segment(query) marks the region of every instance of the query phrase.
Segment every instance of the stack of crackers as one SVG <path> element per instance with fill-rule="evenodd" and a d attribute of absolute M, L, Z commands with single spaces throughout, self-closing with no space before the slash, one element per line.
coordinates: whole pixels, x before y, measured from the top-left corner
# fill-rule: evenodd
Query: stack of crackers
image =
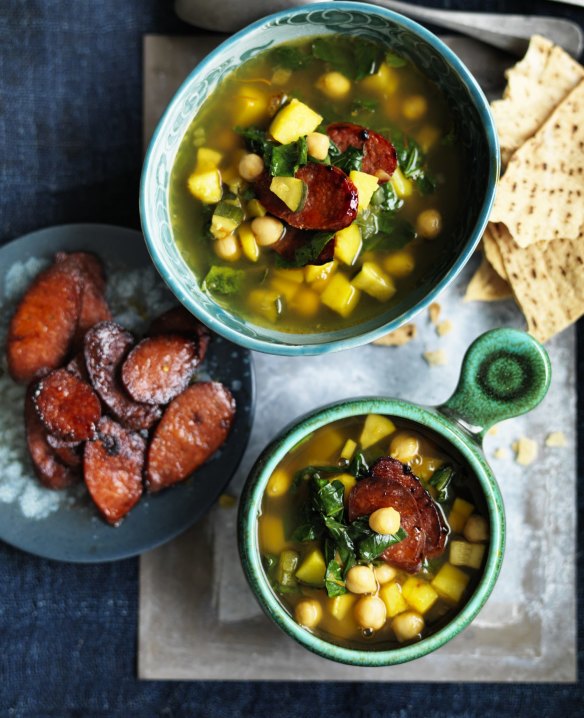
<path fill-rule="evenodd" d="M 483 237 L 483 261 L 468 287 L 465 299 L 491 301 L 513 296 L 524 314 L 530 333 L 540 341 L 546 341 L 584 315 L 584 68 L 563 51 L 544 38 L 535 35 L 523 60 L 507 72 L 508 84 L 502 100 L 493 103 L 492 109 L 500 140 L 503 174 L 487 229 Z"/>

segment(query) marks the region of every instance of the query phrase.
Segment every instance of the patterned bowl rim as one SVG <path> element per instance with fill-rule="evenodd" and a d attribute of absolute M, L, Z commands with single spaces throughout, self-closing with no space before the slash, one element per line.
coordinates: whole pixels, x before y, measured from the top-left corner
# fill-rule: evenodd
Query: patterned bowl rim
<path fill-rule="evenodd" d="M 366 344 L 394 330 L 410 321 L 433 302 L 440 293 L 456 278 L 472 255 L 485 229 L 494 201 L 500 166 L 500 158 L 498 137 L 487 99 L 474 77 L 453 51 L 439 38 L 420 24 L 394 11 L 366 3 L 339 0 L 334 2 L 318 2 L 299 6 L 269 15 L 249 25 L 223 42 L 195 67 L 180 86 L 164 112 L 153 134 L 145 155 L 140 186 L 140 215 L 144 237 L 153 263 L 167 285 L 184 306 L 211 329 L 229 340 L 246 348 L 276 355 L 299 356 L 315 355 L 352 348 Z M 455 261 L 445 274 L 423 297 L 393 320 L 370 330 L 360 331 L 363 324 L 357 324 L 350 328 L 355 334 L 322 342 L 291 343 L 277 338 L 262 338 L 270 336 L 271 330 L 251 323 L 249 333 L 224 324 L 221 318 L 200 304 L 197 298 L 180 287 L 157 245 L 154 211 L 149 210 L 149 189 L 156 176 L 153 158 L 154 151 L 162 141 L 168 120 L 184 100 L 184 96 L 227 50 L 238 43 L 241 39 L 278 21 L 312 11 L 343 11 L 378 15 L 410 31 L 431 46 L 451 67 L 467 91 L 479 117 L 488 148 L 489 166 L 484 198 L 473 229 Z M 306 334 L 301 337 L 309 339 L 314 335 Z"/>

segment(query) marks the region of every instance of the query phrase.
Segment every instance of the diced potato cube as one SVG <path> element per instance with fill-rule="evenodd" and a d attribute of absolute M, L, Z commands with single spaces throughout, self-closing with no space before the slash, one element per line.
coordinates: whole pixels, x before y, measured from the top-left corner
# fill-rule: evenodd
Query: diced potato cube
<path fill-rule="evenodd" d="M 322 117 L 305 104 L 294 98 L 276 114 L 269 128 L 269 132 L 275 140 L 283 144 L 287 144 L 314 131 L 321 123 L 323 119 Z"/>
<path fill-rule="evenodd" d="M 426 153 L 434 146 L 440 137 L 440 131 L 435 125 L 424 125 L 417 134 L 416 139 L 417 143 L 419 144 L 423 152 Z"/>
<path fill-rule="evenodd" d="M 306 282 L 310 283 L 327 278 L 336 270 L 337 264 L 334 260 L 322 265 L 307 265 L 304 269 Z"/>
<path fill-rule="evenodd" d="M 258 522 L 259 536 L 261 545 L 263 551 L 271 554 L 278 555 L 289 546 L 286 540 L 283 521 L 280 517 L 267 513 L 260 516 Z"/>
<path fill-rule="evenodd" d="M 331 482 L 335 480 L 339 481 L 343 484 L 344 488 L 344 501 L 347 502 L 350 493 L 352 489 L 356 484 L 357 480 L 353 475 L 349 474 L 340 474 L 342 475 L 335 476 L 330 479 Z"/>
<path fill-rule="evenodd" d="M 231 104 L 232 108 L 234 124 L 245 127 L 256 124 L 267 117 L 267 113 L 269 104 L 269 95 L 264 89 L 251 85 L 243 85 L 234 97 Z"/>
<path fill-rule="evenodd" d="M 305 557 L 296 572 L 296 578 L 300 581 L 311 586 L 320 587 L 324 585 L 324 579 L 326 571 L 326 566 L 323 554 L 320 549 L 314 548 Z"/>
<path fill-rule="evenodd" d="M 281 312 L 281 299 L 279 293 L 271 289 L 258 288 L 251 291 L 247 301 L 249 308 L 272 323 L 276 323 Z"/>
<path fill-rule="evenodd" d="M 337 455 L 343 444 L 343 437 L 338 431 L 330 429 L 321 434 L 318 443 L 318 452 L 323 461 L 332 461 Z"/>
<path fill-rule="evenodd" d="M 363 211 L 367 209 L 369 205 L 374 192 L 378 189 L 379 181 L 377 177 L 361 171 L 351 170 L 349 177 L 358 190 L 358 195 L 359 199 L 358 210 Z"/>
<path fill-rule="evenodd" d="M 473 505 L 461 498 L 456 498 L 453 504 L 448 518 L 448 522 L 453 533 L 462 533 L 467 519 L 473 512 L 475 507 Z"/>
<path fill-rule="evenodd" d="M 246 222 L 239 226 L 238 231 L 239 240 L 244 254 L 247 259 L 253 262 L 258 260 L 260 251 L 256 241 L 255 236 L 251 230 L 250 223 Z"/>
<path fill-rule="evenodd" d="M 304 272 L 303 268 L 289 269 L 285 269 L 273 269 L 272 272 L 274 276 L 280 277 L 292 282 L 299 283 L 297 284 L 303 283 L 304 279 Z"/>
<path fill-rule="evenodd" d="M 321 302 L 319 294 L 310 288 L 301 285 L 297 292 L 294 296 L 289 305 L 292 310 L 304 317 L 314 317 L 318 312 Z"/>
<path fill-rule="evenodd" d="M 416 464 L 416 476 L 421 479 L 428 481 L 433 475 L 438 468 L 444 464 L 444 459 L 430 456 L 430 455 L 424 453 L 421 457 L 421 461 Z"/>
<path fill-rule="evenodd" d="M 470 577 L 462 571 L 449 563 L 445 563 L 430 584 L 442 598 L 453 603 L 459 602 L 468 584 Z"/>
<path fill-rule="evenodd" d="M 345 444 L 340 454 L 340 458 L 347 460 L 351 460 L 357 447 L 357 443 L 351 439 L 348 439 Z"/>
<path fill-rule="evenodd" d="M 222 195 L 222 182 L 220 172 L 216 169 L 201 173 L 193 173 L 188 180 L 188 187 L 191 194 L 205 204 L 214 204 L 220 202 Z"/>
<path fill-rule="evenodd" d="M 430 609 L 438 598 L 438 595 L 429 583 L 423 579 L 412 576 L 403 584 L 402 593 L 408 605 L 423 615 Z"/>
<path fill-rule="evenodd" d="M 386 416 L 374 414 L 370 414 L 366 417 L 359 440 L 360 445 L 365 450 L 392 434 L 396 431 L 395 424 Z"/>
<path fill-rule="evenodd" d="M 332 278 L 324 290 L 321 296 L 322 302 L 328 307 L 343 317 L 346 317 L 350 315 L 358 303 L 360 296 L 359 288 L 355 287 L 343 273 L 336 273 Z"/>
<path fill-rule="evenodd" d="M 413 183 L 410 179 L 406 178 L 399 167 L 396 167 L 390 181 L 397 195 L 402 199 L 406 198 L 412 195 L 414 187 Z"/>
<path fill-rule="evenodd" d="M 335 239 L 334 258 L 352 267 L 355 262 L 361 250 L 362 244 L 361 230 L 355 222 L 335 234 Z"/>
<path fill-rule="evenodd" d="M 450 544 L 450 550 L 449 559 L 451 564 L 455 566 L 466 566 L 477 570 L 481 567 L 485 550 L 485 544 L 470 543 L 465 541 L 454 540 Z"/>
<path fill-rule="evenodd" d="M 285 495 L 291 486 L 293 477 L 290 473 L 282 469 L 278 468 L 273 472 L 268 481 L 266 489 L 267 495 L 271 497 L 279 497 Z"/>
<path fill-rule="evenodd" d="M 282 296 L 285 297 L 286 301 L 290 302 L 298 291 L 299 287 L 297 283 L 290 281 L 279 276 L 273 276 L 271 280 L 270 286 Z"/>
<path fill-rule="evenodd" d="M 393 280 L 380 269 L 376 263 L 372 262 L 364 262 L 360 271 L 352 281 L 352 285 L 356 288 L 363 291 L 373 297 L 382 302 L 389 300 L 396 293 L 396 288 Z"/>
<path fill-rule="evenodd" d="M 382 63 L 375 74 L 369 75 L 361 80 L 362 87 L 380 94 L 384 95 L 393 93 L 397 88 L 399 81 L 397 72 L 386 63 Z"/>
<path fill-rule="evenodd" d="M 197 159 L 195 173 L 199 174 L 217 168 L 223 156 L 220 152 L 206 147 L 199 147 L 197 151 Z"/>
<path fill-rule="evenodd" d="M 392 277 L 401 278 L 408 276 L 415 269 L 415 260 L 412 254 L 406 251 L 400 250 L 387 255 L 383 260 L 383 267 Z"/>
<path fill-rule="evenodd" d="M 246 207 L 246 211 L 249 216 L 254 218 L 257 217 L 264 217 L 267 213 L 266 209 L 263 206 L 257 199 L 252 199 L 247 203 Z"/>
<path fill-rule="evenodd" d="M 344 620 L 352 609 L 359 597 L 351 593 L 348 593 L 337 596 L 328 599 L 328 609 L 333 617 L 340 621 Z"/>
<path fill-rule="evenodd" d="M 388 618 L 391 618 L 407 610 L 408 606 L 402 594 L 402 587 L 397 582 L 393 581 L 382 586 L 379 591 L 379 595 L 385 604 Z"/>

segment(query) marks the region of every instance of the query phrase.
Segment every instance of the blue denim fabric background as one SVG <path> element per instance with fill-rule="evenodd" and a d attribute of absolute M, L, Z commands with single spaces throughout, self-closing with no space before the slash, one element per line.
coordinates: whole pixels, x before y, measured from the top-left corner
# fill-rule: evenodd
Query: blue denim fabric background
<path fill-rule="evenodd" d="M 137 682 L 136 671 L 138 562 L 134 560 L 100 566 L 76 566 L 41 560 L 0 544 L 0 717 L 95 717 L 264 716 L 319 716 L 363 718 L 416 715 L 425 718 L 487 716 L 582 716 L 584 693 L 579 685 L 512 685 L 346 684 Z M 32 230 L 61 222 L 90 221 L 138 226 L 138 182 L 141 163 L 142 41 L 143 33 L 188 33 L 191 29 L 174 17 L 171 0 L 0 0 L 0 243 Z M 501 0 L 427 0 L 426 4 L 461 9 L 550 13 L 574 18 L 584 24 L 584 10 L 545 2 L 505 2 Z M 579 377 L 584 377 L 584 333 L 580 327 Z M 580 555 L 578 597 L 584 598 Z M 579 467 L 582 474 L 584 455 L 580 448 Z M 582 398 L 579 407 L 580 427 L 583 419 Z M 581 490 L 579 502 L 580 517 L 584 503 Z M 582 619 L 577 629 L 581 647 Z"/>

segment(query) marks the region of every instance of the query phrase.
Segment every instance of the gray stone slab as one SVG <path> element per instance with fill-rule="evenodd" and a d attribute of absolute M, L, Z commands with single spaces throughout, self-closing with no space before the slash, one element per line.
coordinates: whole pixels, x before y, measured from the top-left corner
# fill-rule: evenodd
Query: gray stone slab
<path fill-rule="evenodd" d="M 236 549 L 236 508 L 215 507 L 201 523 L 176 540 L 140 558 L 139 677 L 145 679 L 431 681 L 576 681 L 575 548 L 576 508 L 576 436 L 575 331 L 571 327 L 548 344 L 553 367 L 552 388 L 544 401 L 532 414 L 502 423 L 496 435 L 487 437 L 485 448 L 500 483 L 507 511 L 508 541 L 503 570 L 492 596 L 472 626 L 440 650 L 413 663 L 388 668 L 368 669 L 338 665 L 307 652 L 282 633 L 262 614 L 245 581 Z M 320 357 L 292 358 L 254 354 L 258 391 L 256 421 L 248 450 L 229 490 L 238 496 L 250 466 L 267 442 L 292 418 L 327 402 L 360 395 L 381 394 L 429 404 L 441 403 L 454 389 L 465 348 L 482 332 L 501 325 L 524 328 L 523 319 L 512 301 L 491 304 L 463 302 L 464 289 L 477 263 L 476 257 L 453 285 L 440 298 L 444 317 L 453 321 L 453 332 L 439 339 L 425 312 L 417 318 L 418 337 L 400 349 L 371 346 Z M 146 37 L 144 49 L 145 138 L 149 137 L 157 120 L 177 86 L 217 40 L 217 36 L 204 35 L 186 38 Z M 447 38 L 492 97 L 501 93 L 506 57 L 465 38 Z M 513 462 L 511 443 L 524 434 L 539 443 L 540 461 L 526 469 Z M 445 366 L 427 367 L 422 352 L 442 348 L 450 359 Z M 543 446 L 546 435 L 558 429 L 566 433 L 568 448 L 554 449 Z M 492 456 L 497 448 L 507 448 L 508 458 L 500 461 Z"/>

